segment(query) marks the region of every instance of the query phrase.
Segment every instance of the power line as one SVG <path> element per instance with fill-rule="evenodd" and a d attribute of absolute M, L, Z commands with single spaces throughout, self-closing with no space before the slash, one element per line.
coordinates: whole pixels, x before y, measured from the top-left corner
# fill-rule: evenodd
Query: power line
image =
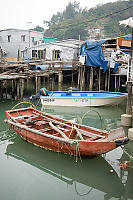
<path fill-rule="evenodd" d="M 105 15 L 98 18 L 93 19 L 89 20 L 86 20 L 86 22 L 90 22 L 96 20 L 104 19 L 105 18 L 119 13 L 123 11 L 128 10 L 128 9 L 133 8 L 133 4 L 132 6 L 127 7 L 118 11 Z"/>
<path fill-rule="evenodd" d="M 127 7 L 123 9 L 119 10 L 115 12 L 109 13 L 111 14 L 104 15 L 100 17 L 88 20 L 85 20 L 80 23 L 80 25 L 84 23 L 87 23 L 95 21 L 106 18 L 111 16 L 122 12 L 131 8 L 133 8 L 133 4 L 132 6 Z M 70 24 L 63 26 L 65 25 L 62 25 L 58 27 L 59 29 L 62 28 L 66 28 L 71 26 L 76 22 L 72 23 L 68 23 Z M 54 27 L 51 27 L 51 29 L 54 29 Z"/>

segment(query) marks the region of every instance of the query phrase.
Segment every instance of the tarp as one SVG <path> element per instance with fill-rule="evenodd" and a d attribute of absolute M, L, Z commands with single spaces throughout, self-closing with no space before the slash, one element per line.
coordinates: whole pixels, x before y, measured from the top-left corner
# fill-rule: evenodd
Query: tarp
<path fill-rule="evenodd" d="M 120 64 L 119 63 L 115 63 L 115 64 L 114 68 L 113 73 L 116 73 L 118 68 L 119 68 Z"/>
<path fill-rule="evenodd" d="M 35 70 L 33 71 L 38 70 L 39 70 L 43 71 L 48 68 L 48 65 L 31 65 L 30 68 L 30 70 Z"/>
<path fill-rule="evenodd" d="M 122 24 L 126 26 L 124 27 L 128 27 L 133 28 L 133 18 L 131 17 L 125 20 L 119 21 L 119 24 L 122 25 Z"/>
<path fill-rule="evenodd" d="M 106 61 L 102 52 L 102 50 L 101 45 L 106 41 L 104 40 L 101 41 L 87 42 L 86 43 L 86 65 L 89 66 L 100 67 L 102 66 L 104 70 L 104 72 L 106 71 L 108 63 L 108 61 Z"/>

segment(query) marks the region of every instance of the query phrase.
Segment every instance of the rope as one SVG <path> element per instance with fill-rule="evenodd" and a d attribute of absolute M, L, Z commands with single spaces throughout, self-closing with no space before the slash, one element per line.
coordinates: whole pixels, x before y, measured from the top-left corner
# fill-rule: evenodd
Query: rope
<path fill-rule="evenodd" d="M 74 128 L 73 123 L 71 121 L 72 126 L 71 133 L 70 131 L 69 137 L 69 139 L 71 135 Z"/>
<path fill-rule="evenodd" d="M 81 163 L 82 161 L 80 153 L 79 145 L 78 141 L 74 141 L 76 142 L 75 153 L 75 160 L 77 164 L 78 160 L 78 156 L 79 156 Z"/>
<path fill-rule="evenodd" d="M 93 189 L 94 188 L 89 188 L 91 189 L 87 192 L 83 194 L 80 194 L 77 189 L 76 182 L 75 180 L 74 184 L 75 182 L 75 189 L 76 193 L 80 196 L 84 196 L 89 194 Z"/>
<path fill-rule="evenodd" d="M 133 156 L 128 153 L 124 148 L 124 147 L 121 146 L 121 147 L 124 152 L 130 159 L 131 160 L 133 160 Z"/>
<path fill-rule="evenodd" d="M 101 129 L 102 127 L 102 119 L 100 115 L 97 111 L 90 109 L 92 110 L 87 111 L 82 117 L 81 119 L 83 122 L 83 119 L 88 113 L 92 111 L 97 113 L 100 119 L 101 123 Z"/>
<path fill-rule="evenodd" d="M 18 106 L 18 105 L 23 104 L 31 104 L 32 105 L 34 109 L 36 109 L 35 105 L 30 102 L 21 102 L 17 104 L 13 107 L 12 107 L 11 111 L 12 110 Z"/>
<path fill-rule="evenodd" d="M 79 72 L 77 71 L 73 73 L 68 75 L 62 76 L 64 77 L 68 77 L 73 75 Z"/>

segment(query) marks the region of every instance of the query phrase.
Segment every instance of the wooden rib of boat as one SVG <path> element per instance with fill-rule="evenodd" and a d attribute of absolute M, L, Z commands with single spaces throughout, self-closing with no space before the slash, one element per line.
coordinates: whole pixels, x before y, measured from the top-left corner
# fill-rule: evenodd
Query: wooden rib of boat
<path fill-rule="evenodd" d="M 63 119 L 51 115 L 47 113 L 44 113 L 33 108 L 29 107 L 30 108 L 25 108 L 6 111 L 7 121 L 9 125 L 13 128 L 15 132 L 19 134 L 23 139 L 40 147 L 58 152 L 62 152 L 68 154 L 84 156 L 95 156 L 100 154 L 105 153 L 116 148 L 120 146 L 128 143 L 128 139 L 125 135 L 123 128 L 116 129 L 109 132 L 82 125 L 76 123 L 72 123 Z"/>

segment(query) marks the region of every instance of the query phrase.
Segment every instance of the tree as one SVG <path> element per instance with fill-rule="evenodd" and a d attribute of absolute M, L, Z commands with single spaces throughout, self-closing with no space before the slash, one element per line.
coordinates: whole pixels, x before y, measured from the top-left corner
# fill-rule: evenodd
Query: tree
<path fill-rule="evenodd" d="M 44 28 L 43 28 L 38 25 L 39 26 L 37 26 L 32 30 L 40 32 L 44 32 Z"/>
<path fill-rule="evenodd" d="M 46 36 L 52 37 L 56 37 L 58 40 L 72 38 L 77 39 L 79 35 L 81 36 L 81 40 L 83 40 L 87 39 L 88 35 L 88 30 L 90 29 L 94 29 L 99 28 L 104 29 L 104 34 L 108 37 L 115 37 L 128 34 L 131 31 L 128 29 L 124 29 L 121 25 L 121 28 L 118 24 L 120 20 L 128 19 L 131 15 L 132 17 L 133 9 L 133 8 L 128 9 L 114 15 L 110 15 L 111 13 L 116 12 L 125 8 L 133 5 L 133 1 L 131 0 L 127 1 L 125 0 L 121 1 L 121 0 L 116 2 L 104 4 L 102 5 L 98 5 L 94 8 L 89 9 L 89 10 L 86 8 L 82 10 L 80 7 L 79 3 L 75 1 L 74 3 L 70 2 L 68 4 L 63 12 L 59 12 L 55 15 L 53 15 L 51 19 L 48 21 L 44 21 L 48 28 L 45 32 Z M 109 16 L 107 17 L 103 17 L 107 15 Z"/>

